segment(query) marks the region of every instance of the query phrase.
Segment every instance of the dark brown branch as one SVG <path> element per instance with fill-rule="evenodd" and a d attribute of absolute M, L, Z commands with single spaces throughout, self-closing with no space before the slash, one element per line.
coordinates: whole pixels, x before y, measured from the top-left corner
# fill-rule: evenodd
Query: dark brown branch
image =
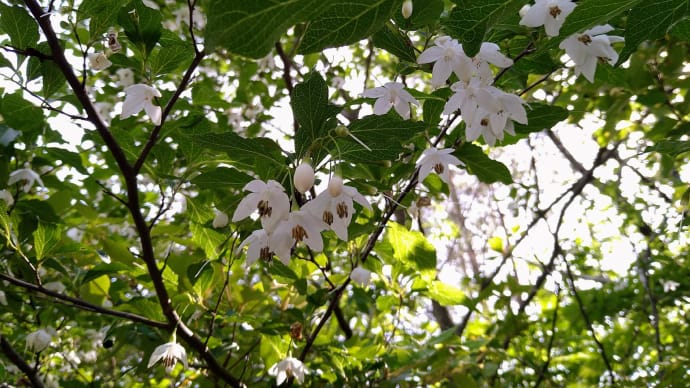
<path fill-rule="evenodd" d="M 144 324 L 153 327 L 166 329 L 169 325 L 165 322 L 156 321 L 136 314 L 114 310 L 90 303 L 80 299 L 49 290 L 43 287 L 17 279 L 6 274 L 0 273 L 0 279 L 8 282 L 14 285 L 25 289 L 29 291 L 39 293 L 66 302 L 71 306 L 87 311 L 93 312 L 125 319 L 130 321 Z"/>
<path fill-rule="evenodd" d="M 539 372 L 538 378 L 535 384 L 535 387 L 538 387 L 546 376 L 550 362 L 551 362 L 552 358 L 551 359 L 554 340 L 556 336 L 556 328 L 558 317 L 558 313 L 560 302 L 560 289 L 556 289 L 556 303 L 553 314 L 552 321 L 551 330 L 551 334 L 547 348 L 547 359 L 543 365 Z"/>
<path fill-rule="evenodd" d="M 40 378 L 39 378 L 37 370 L 29 365 L 14 349 L 4 336 L 0 336 L 0 351 L 7 356 L 7 358 L 23 372 L 27 377 L 31 383 L 32 386 L 38 388 L 42 388 L 45 386 Z"/>
<path fill-rule="evenodd" d="M 570 163 L 573 168 L 577 171 L 582 174 L 587 174 L 587 169 L 578 161 L 573 156 L 567 149 L 553 131 L 548 128 L 545 132 L 549 138 L 559 150 L 563 155 Z"/>
<path fill-rule="evenodd" d="M 340 308 L 339 304 L 335 304 L 334 310 L 335 316 L 339 326 L 344 333 L 346 339 L 350 339 L 353 335 L 352 329 L 350 328 L 348 323 L 341 308 Z"/>

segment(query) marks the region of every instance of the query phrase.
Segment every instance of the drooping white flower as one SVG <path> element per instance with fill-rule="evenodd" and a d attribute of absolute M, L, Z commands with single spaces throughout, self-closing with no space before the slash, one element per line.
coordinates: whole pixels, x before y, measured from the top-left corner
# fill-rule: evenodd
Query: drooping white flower
<path fill-rule="evenodd" d="M 574 61 L 576 75 L 583 74 L 588 81 L 593 82 L 596 69 L 597 62 L 601 61 L 613 64 L 618 61 L 618 53 L 611 46 L 612 43 L 623 42 L 625 38 L 618 36 L 609 36 L 604 34 L 611 31 L 615 28 L 609 25 L 603 26 L 596 26 L 580 34 L 575 34 L 569 37 L 560 43 L 559 47 L 565 50 L 567 55 Z"/>
<path fill-rule="evenodd" d="M 45 187 L 39 175 L 28 167 L 14 170 L 9 176 L 8 185 L 12 185 L 19 182 L 24 182 L 22 189 L 23 191 L 28 193 L 36 181 L 40 186 Z"/>
<path fill-rule="evenodd" d="M 412 15 L 413 9 L 413 4 L 412 0 L 405 0 L 402 5 L 402 7 L 401 12 L 404 18 L 407 19 Z"/>
<path fill-rule="evenodd" d="M 232 217 L 232 222 L 237 222 L 249 216 L 256 210 L 258 210 L 261 223 L 263 228 L 269 233 L 273 232 L 280 221 L 287 218 L 290 208 L 289 197 L 285 194 L 284 189 L 277 181 L 273 180 L 266 182 L 259 180 L 253 180 L 246 185 L 243 190 L 252 192 L 240 201 L 240 202 Z"/>
<path fill-rule="evenodd" d="M 320 233 L 329 226 L 303 207 L 303 210 L 295 211 L 291 212 L 286 220 L 282 221 L 271 235 L 271 250 L 283 261 L 284 259 L 279 252 L 285 252 L 285 248 L 289 245 L 290 249 L 296 243 L 303 242 L 312 249 L 319 252 L 323 250 L 323 240 Z"/>
<path fill-rule="evenodd" d="M 313 185 L 315 181 L 315 175 L 314 170 L 310 164 L 306 162 L 302 162 L 296 169 L 294 175 L 294 184 L 297 191 L 303 194 L 310 190 Z"/>
<path fill-rule="evenodd" d="M 103 52 L 98 52 L 96 53 L 89 53 L 88 56 L 89 64 L 92 69 L 97 71 L 102 70 L 112 65 L 112 62 L 108 58 Z"/>
<path fill-rule="evenodd" d="M 371 278 L 371 273 L 370 271 L 360 267 L 356 267 L 351 271 L 350 277 L 354 283 L 364 287 L 369 286 Z"/>
<path fill-rule="evenodd" d="M 304 382 L 304 375 L 309 373 L 308 371 L 300 360 L 292 357 L 288 357 L 273 365 L 269 370 L 269 374 L 272 376 L 276 376 L 276 385 L 280 386 L 284 382 L 289 378 L 292 377 L 300 384 Z"/>
<path fill-rule="evenodd" d="M 147 366 L 149 368 L 161 360 L 166 369 L 172 369 L 178 360 L 182 362 L 186 369 L 188 366 L 185 348 L 174 341 L 157 346 L 152 353 Z"/>
<path fill-rule="evenodd" d="M 500 53 L 500 47 L 494 43 L 488 42 L 483 42 L 480 47 L 480 49 L 476 56 L 472 58 L 473 69 L 469 70 L 465 70 L 461 74 L 458 70 L 456 73 L 461 81 L 462 80 L 469 83 L 472 77 L 477 77 L 481 80 L 483 84 L 488 85 L 493 81 L 493 73 L 489 65 L 490 64 L 500 68 L 506 68 L 512 66 L 513 60 Z"/>
<path fill-rule="evenodd" d="M 228 215 L 222 211 L 216 210 L 215 212 L 215 216 L 213 220 L 212 224 L 214 228 L 222 228 L 228 225 L 229 219 Z"/>
<path fill-rule="evenodd" d="M 666 294 L 666 292 L 671 292 L 676 290 L 680 284 L 680 283 L 677 282 L 672 280 L 667 280 L 669 281 L 662 281 L 663 290 Z"/>
<path fill-rule="evenodd" d="M 0 290 L 0 304 L 7 306 L 7 301 L 5 292 Z"/>
<path fill-rule="evenodd" d="M 121 68 L 117 70 L 116 71 L 119 86 L 123 88 L 126 88 L 134 84 L 134 73 L 131 69 L 127 68 Z"/>
<path fill-rule="evenodd" d="M 130 86 L 125 89 L 126 96 L 122 108 L 121 119 L 125 119 L 138 113 L 144 109 L 154 125 L 160 125 L 162 116 L 162 111 L 160 106 L 154 105 L 153 99 L 161 96 L 160 92 L 155 88 L 151 86 L 143 84 L 136 84 Z"/>
<path fill-rule="evenodd" d="M 35 352 L 40 352 L 46 349 L 51 343 L 54 332 L 52 328 L 49 327 L 45 329 L 40 329 L 27 335 L 26 338 L 26 346 L 30 351 Z"/>
<path fill-rule="evenodd" d="M 4 189 L 0 191 L 0 199 L 4 200 L 6 204 L 8 207 L 13 205 L 14 203 L 14 198 L 11 193 L 8 190 Z"/>
<path fill-rule="evenodd" d="M 521 19 L 519 24 L 529 27 L 538 27 L 544 25 L 545 29 L 547 35 L 553 37 L 558 35 L 560 29 L 568 15 L 573 11 L 577 5 L 570 0 L 536 0 L 535 4 L 527 9 L 523 14 L 521 9 Z"/>
<path fill-rule="evenodd" d="M 450 165 L 456 166 L 460 165 L 464 166 L 464 163 L 452 154 L 453 150 L 452 148 L 442 149 L 431 147 L 423 152 L 416 165 L 419 169 L 419 174 L 418 179 L 421 183 L 432 171 L 436 172 L 443 181 L 450 184 L 449 169 L 448 169 Z"/>
<path fill-rule="evenodd" d="M 404 84 L 397 82 L 388 82 L 381 87 L 377 87 L 370 89 L 366 89 L 363 93 L 363 97 L 376 98 L 373 111 L 377 115 L 381 115 L 386 114 L 392 106 L 400 116 L 405 119 L 410 119 L 410 104 L 414 104 L 419 106 L 419 102 L 408 92 L 404 88 Z"/>
<path fill-rule="evenodd" d="M 483 86 L 481 80 L 476 77 L 470 80 L 470 82 L 459 81 L 451 85 L 451 89 L 454 93 L 447 102 L 444 107 L 443 114 L 449 115 L 460 109 L 463 119 L 466 123 L 471 122 L 474 118 L 474 116 L 479 107 L 479 103 L 477 97 L 485 86 Z"/>
<path fill-rule="evenodd" d="M 246 265 L 251 265 L 259 259 L 269 261 L 274 254 L 286 265 L 289 264 L 291 250 L 293 242 L 290 236 L 283 237 L 280 233 L 274 233 L 270 236 L 263 228 L 255 231 L 242 242 L 238 248 L 240 251 L 244 246 L 248 246 L 246 257 Z"/>
<path fill-rule="evenodd" d="M 371 205 L 364 196 L 359 193 L 354 187 L 344 185 L 341 177 L 335 176 L 329 182 L 328 189 L 322 192 L 313 200 L 305 205 L 303 209 L 311 213 L 325 223 L 329 229 L 333 230 L 340 239 L 344 241 L 348 241 L 348 227 L 352 219 L 354 212 L 353 201 L 372 211 Z"/>
<path fill-rule="evenodd" d="M 438 87 L 443 86 L 453 72 L 459 73 L 457 77 L 462 77 L 463 73 L 467 72 L 470 67 L 470 59 L 465 54 L 461 44 L 458 41 L 447 36 L 440 36 L 433 41 L 435 45 L 428 48 L 418 56 L 417 63 L 421 64 L 435 62 L 432 71 L 432 78 L 431 82 L 433 87 Z"/>

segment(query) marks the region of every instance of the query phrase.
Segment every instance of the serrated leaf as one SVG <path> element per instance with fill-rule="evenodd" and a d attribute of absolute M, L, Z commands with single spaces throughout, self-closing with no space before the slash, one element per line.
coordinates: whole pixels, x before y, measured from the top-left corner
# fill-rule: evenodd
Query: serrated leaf
<path fill-rule="evenodd" d="M 464 162 L 469 172 L 478 177 L 481 182 L 488 183 L 500 182 L 506 184 L 512 183 L 512 178 L 510 172 L 506 166 L 502 163 L 489 158 L 479 146 L 469 143 L 465 143 L 458 147 L 453 154 Z"/>
<path fill-rule="evenodd" d="M 434 247 L 426 238 L 423 234 L 417 231 L 411 231 L 407 229 L 402 225 L 397 223 L 393 223 L 388 226 L 386 236 L 393 250 L 393 257 L 419 272 L 423 279 L 428 280 L 432 280 L 436 273 L 436 251 Z"/>
<path fill-rule="evenodd" d="M 9 35 L 11 42 L 13 46 L 23 50 L 35 46 L 39 38 L 38 25 L 31 15 L 23 8 L 15 6 L 11 7 L 0 3 L 0 30 Z"/>
<path fill-rule="evenodd" d="M 43 126 L 44 122 L 43 110 L 23 98 L 21 92 L 17 92 L 12 94 L 6 95 L 2 98 L 2 103 L 0 106 L 0 111 L 7 125 L 26 134 L 38 131 Z"/>
<path fill-rule="evenodd" d="M 78 11 L 78 21 L 83 21 L 89 19 L 89 33 L 93 39 L 98 39 L 100 35 L 104 34 L 110 27 L 115 27 L 120 9 L 125 5 L 126 0 L 110 0 L 106 1 L 100 0 L 84 0 L 80 5 Z"/>
<path fill-rule="evenodd" d="M 311 156 L 314 164 L 318 163 L 320 159 L 317 155 L 313 155 L 321 149 L 316 142 L 320 138 L 325 137 L 330 129 L 334 128 L 337 122 L 329 119 L 335 116 L 341 109 L 328 103 L 328 88 L 324 79 L 316 72 L 312 72 L 306 76 L 304 82 L 295 86 L 291 98 L 291 105 L 294 116 L 299 124 L 295 139 L 296 154 L 298 158 L 303 157 L 307 151 L 311 150 Z"/>
<path fill-rule="evenodd" d="M 385 27 L 380 30 L 372 36 L 372 41 L 375 46 L 383 49 L 398 57 L 400 60 L 410 62 L 416 62 L 416 57 L 412 43 L 408 37 L 399 30 L 394 25 L 387 23 Z"/>
<path fill-rule="evenodd" d="M 190 223 L 190 230 L 192 234 L 192 241 L 204 251 L 208 259 L 216 259 L 219 253 L 218 249 L 225 240 L 225 236 L 211 229 L 195 223 Z"/>
<path fill-rule="evenodd" d="M 429 297 L 433 299 L 443 306 L 448 306 L 461 305 L 466 299 L 464 291 L 456 287 L 447 284 L 438 280 L 433 280 L 428 286 L 426 293 Z"/>
<path fill-rule="evenodd" d="M 279 282 L 283 283 L 288 284 L 299 279 L 298 275 L 289 267 L 284 264 L 278 260 L 273 260 L 270 265 L 269 272 L 272 276 L 276 277 Z"/>
<path fill-rule="evenodd" d="M 425 123 L 402 119 L 393 112 L 383 116 L 372 115 L 352 122 L 349 127 L 349 132 L 362 142 L 360 143 L 350 137 L 338 138 L 337 143 L 338 147 L 332 151 L 342 158 L 355 163 L 359 162 L 367 163 L 385 160 L 395 160 L 404 149 L 402 144 L 417 134 L 422 133 L 426 127 Z"/>
<path fill-rule="evenodd" d="M 103 263 L 99 264 L 88 270 L 82 279 L 82 284 L 85 284 L 91 281 L 104 275 L 110 275 L 125 271 L 131 270 L 131 267 L 120 263 Z"/>
<path fill-rule="evenodd" d="M 478 53 L 488 31 L 503 18 L 509 15 L 516 14 L 525 2 L 521 0 L 455 0 L 457 6 L 453 8 L 449 16 L 441 22 L 451 37 L 458 39 L 463 45 L 463 49 L 468 56 L 473 57 Z"/>
<path fill-rule="evenodd" d="M 69 151 L 61 148 L 51 147 L 47 147 L 44 149 L 48 155 L 54 159 L 62 161 L 63 163 L 75 168 L 79 172 L 85 175 L 90 174 L 84 166 L 80 155 L 74 152 Z"/>
<path fill-rule="evenodd" d="M 201 224 L 206 223 L 214 217 L 214 213 L 210 206 L 202 201 L 192 197 L 186 197 L 186 213 L 190 219 L 194 222 Z"/>
<path fill-rule="evenodd" d="M 34 241 L 34 248 L 37 260 L 41 260 L 57 246 L 61 238 L 60 230 L 56 225 L 39 222 L 37 228 L 33 233 Z"/>
<path fill-rule="evenodd" d="M 212 49 L 223 47 L 234 53 L 253 58 L 261 58 L 268 54 L 274 45 L 290 26 L 313 18 L 333 4 L 338 3 L 338 0 L 255 0 L 251 1 L 241 0 L 211 0 L 207 10 L 208 20 L 205 33 L 206 45 Z"/>
<path fill-rule="evenodd" d="M 626 28 L 624 36 L 625 40 L 625 46 L 620 54 L 616 65 L 623 63 L 637 48 L 639 44 L 646 40 L 653 40 L 661 38 L 669 28 L 687 15 L 690 8 L 690 1 L 686 0 L 657 0 L 653 1 L 644 1 L 635 6 L 630 12 L 628 16 L 627 23 L 630 27 Z"/>
<path fill-rule="evenodd" d="M 233 168 L 219 167 L 202 172 L 202 174 L 192 179 L 191 182 L 203 189 L 227 190 L 229 188 L 237 190 L 241 190 L 247 183 L 253 179 L 252 177 Z"/>
<path fill-rule="evenodd" d="M 536 104 L 530 104 L 530 106 L 527 110 L 528 124 L 524 125 L 523 124 L 515 123 L 515 129 L 517 134 L 526 134 L 552 128 L 558 123 L 568 118 L 569 112 L 564 108 L 558 106 L 534 103 Z"/>
<path fill-rule="evenodd" d="M 214 269 L 211 261 L 206 260 L 199 263 L 190 265 L 187 270 L 187 275 L 190 281 L 193 285 L 194 291 L 200 296 L 204 295 L 207 290 L 213 285 L 214 273 Z"/>
<path fill-rule="evenodd" d="M 405 30 L 412 30 L 419 29 L 423 27 L 436 24 L 444 9 L 444 5 L 442 0 L 413 0 L 413 12 L 410 18 L 406 19 L 403 17 L 401 12 L 395 12 L 394 19 L 396 24 Z"/>
<path fill-rule="evenodd" d="M 191 47 L 184 45 L 175 45 L 173 46 L 161 47 L 159 50 L 155 51 L 150 60 L 151 68 L 151 72 L 157 76 L 158 76 L 173 72 L 178 69 L 185 68 L 190 64 L 194 57 L 194 52 Z"/>
<path fill-rule="evenodd" d="M 377 31 L 386 20 L 390 19 L 394 11 L 400 8 L 400 2 L 396 0 L 350 0 L 335 2 L 319 17 L 311 21 L 308 25 L 298 50 L 301 54 L 317 52 L 330 47 L 338 47 L 356 42 L 369 36 Z"/>
<path fill-rule="evenodd" d="M 102 275 L 84 284 L 80 288 L 80 297 L 88 302 L 98 305 L 102 304 L 108 295 L 111 283 L 110 282 L 110 277 L 106 275 Z"/>
<path fill-rule="evenodd" d="M 148 7 L 140 0 L 133 0 L 125 7 L 120 8 L 117 21 L 124 29 L 128 39 L 133 43 L 140 46 L 147 52 L 151 52 L 153 48 L 160 39 L 162 32 L 162 19 L 160 11 Z"/>

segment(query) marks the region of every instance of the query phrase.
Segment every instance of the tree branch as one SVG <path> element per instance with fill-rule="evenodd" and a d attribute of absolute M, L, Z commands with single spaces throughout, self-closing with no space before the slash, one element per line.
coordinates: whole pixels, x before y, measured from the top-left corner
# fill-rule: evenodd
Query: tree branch
<path fill-rule="evenodd" d="M 30 366 L 14 349 L 4 336 L 0 336 L 0 351 L 7 356 L 7 358 L 23 372 L 27 377 L 31 383 L 32 386 L 38 388 L 43 388 L 44 384 L 38 375 L 38 370 Z"/>

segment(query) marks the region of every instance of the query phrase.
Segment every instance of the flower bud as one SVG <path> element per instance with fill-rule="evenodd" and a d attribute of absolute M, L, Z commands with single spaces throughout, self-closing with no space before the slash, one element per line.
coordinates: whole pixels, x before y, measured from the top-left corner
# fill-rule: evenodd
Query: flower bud
<path fill-rule="evenodd" d="M 294 183 L 295 187 L 299 192 L 303 194 L 309 190 L 313 186 L 315 179 L 315 174 L 313 168 L 308 162 L 304 162 L 296 168 L 294 176 Z"/>
<path fill-rule="evenodd" d="M 403 2 L 402 9 L 402 14 L 405 19 L 407 19 L 411 16 L 413 9 L 413 4 L 412 0 L 406 0 Z"/>
<path fill-rule="evenodd" d="M 343 187 L 343 183 L 342 178 L 336 175 L 334 175 L 331 179 L 328 184 L 328 188 L 329 194 L 333 197 L 337 197 L 342 194 Z"/>
<path fill-rule="evenodd" d="M 346 137 L 350 135 L 350 131 L 349 130 L 346 126 L 342 125 L 338 125 L 334 130 L 336 135 L 340 137 Z"/>
<path fill-rule="evenodd" d="M 47 348 L 52 340 L 51 328 L 46 329 L 39 329 L 38 331 L 30 333 L 26 337 L 26 346 L 30 351 L 35 352 L 40 352 Z"/>
<path fill-rule="evenodd" d="M 225 213 L 217 210 L 212 224 L 214 228 L 222 228 L 224 227 L 228 224 L 229 220 L 228 215 Z"/>
<path fill-rule="evenodd" d="M 525 4 L 519 11 L 519 15 L 521 18 L 525 18 L 524 17 L 531 7 L 529 4 Z"/>
<path fill-rule="evenodd" d="M 360 267 L 354 268 L 350 275 L 350 279 L 351 278 L 353 282 L 361 286 L 367 286 L 370 284 L 371 272 L 367 270 Z"/>

